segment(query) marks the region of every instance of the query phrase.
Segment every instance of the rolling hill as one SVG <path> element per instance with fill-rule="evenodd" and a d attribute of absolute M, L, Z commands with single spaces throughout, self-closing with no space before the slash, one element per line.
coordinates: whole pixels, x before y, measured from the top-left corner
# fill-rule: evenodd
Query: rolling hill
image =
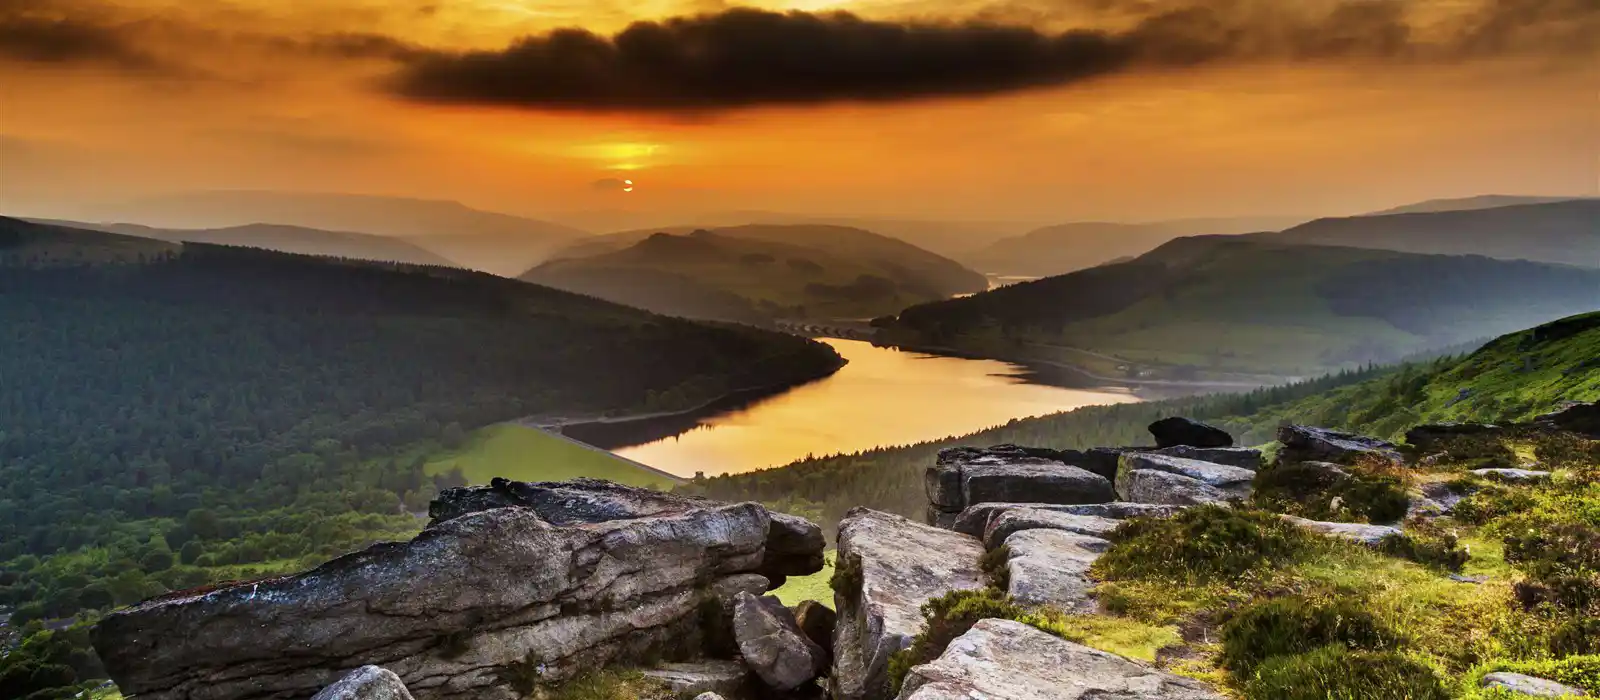
<path fill-rule="evenodd" d="M 1022 235 L 1003 239 L 982 247 L 966 251 L 957 258 L 975 269 L 990 275 L 1036 277 L 1063 274 L 1142 254 L 1172 239 L 1184 236 L 1243 233 L 1279 229 L 1302 222 L 1304 218 L 1276 217 L 1258 217 L 1231 219 L 1195 219 L 1142 223 L 1074 222 L 1041 228 Z"/>
<path fill-rule="evenodd" d="M 128 221 L 158 227 L 187 228 L 217 228 L 269 223 L 403 238 L 458 265 L 510 277 L 542 261 L 552 251 L 588 234 L 579 230 L 544 221 L 474 209 L 457 202 L 352 194 L 268 191 L 213 191 L 168 195 L 97 209 L 94 218 L 101 220 Z"/>
<path fill-rule="evenodd" d="M 1104 373 L 1186 379 L 1231 372 L 1300 376 L 1395 359 L 1414 353 L 1499 334 L 1545 320 L 1600 308 L 1600 270 L 1472 256 L 1440 256 L 1356 248 L 1278 244 L 1260 236 L 1180 238 L 1132 261 L 1006 287 L 970 297 L 908 308 L 880 338 L 915 346 L 944 346 L 988 356 L 1079 363 L 1085 356 L 1117 358 Z"/>
<path fill-rule="evenodd" d="M 1421 253 L 1485 255 L 1492 258 L 1530 260 L 1600 268 L 1600 199 L 1578 199 L 1552 202 L 1340 218 L 1319 219 L 1275 234 L 1260 234 L 1277 242 L 1374 248 Z"/>
<path fill-rule="evenodd" d="M 557 253 L 552 260 L 524 274 L 523 279 L 673 315 L 739 321 L 774 317 L 865 318 L 895 312 L 912 304 L 983 290 L 988 285 L 984 278 L 954 262 L 895 239 L 848 227 L 754 225 L 679 233 L 656 231 L 622 232 L 588 239 Z"/>
<path fill-rule="evenodd" d="M 1520 205 L 1551 203 L 1584 199 L 1580 197 L 1511 195 L 1495 195 L 1491 194 L 1457 198 L 1433 199 L 1368 213 L 1367 216 L 1379 216 L 1397 214 L 1428 213 L 1475 210 Z"/>
<path fill-rule="evenodd" d="M 125 223 L 97 224 L 52 220 L 32 220 L 41 223 L 71 228 L 96 230 L 131 236 L 175 242 L 189 242 L 239 246 L 299 254 L 425 265 L 457 266 L 455 263 L 404 239 L 370 234 L 331 231 L 278 224 L 256 224 L 213 229 L 164 229 Z"/>

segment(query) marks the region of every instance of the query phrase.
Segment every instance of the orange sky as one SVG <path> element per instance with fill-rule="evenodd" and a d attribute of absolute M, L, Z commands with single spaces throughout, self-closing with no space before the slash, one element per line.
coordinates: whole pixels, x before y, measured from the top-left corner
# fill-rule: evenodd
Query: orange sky
<path fill-rule="evenodd" d="M 1469 51 L 1430 34 L 1477 7 L 1471 0 L 1404 3 L 1408 35 L 1399 49 L 1345 51 L 1326 24 L 1280 26 L 1214 60 L 1142 59 L 1092 77 L 982 95 L 937 93 L 906 99 L 756 103 L 685 111 L 638 107 L 551 110 L 547 105 L 486 101 L 422 102 L 393 89 L 399 59 L 377 50 L 329 49 L 317 42 L 354 33 L 429 52 L 501 49 L 518 37 L 576 25 L 606 36 L 634 20 L 723 11 L 721 2 L 449 0 L 194 3 L 175 0 L 0 0 L 0 213 L 72 216 L 80 205 L 185 189 L 301 189 L 435 197 L 534 216 L 609 208 L 676 213 L 735 210 L 1056 221 L 1084 218 L 1149 219 L 1201 215 L 1349 213 L 1427 198 L 1485 193 L 1596 194 L 1600 183 L 1600 13 L 1586 0 L 1519 0 L 1538 11 L 1525 32 L 1483 50 L 1480 40 Z M 1071 28 L 1125 31 L 1151 4 L 1101 0 L 990 3 L 793 0 L 752 4 L 770 9 L 849 10 L 876 22 L 950 22 L 977 16 L 1051 33 Z M 1249 19 L 1248 30 L 1270 26 L 1247 11 L 1253 0 L 1199 0 Z M 607 178 L 633 178 L 632 194 L 595 186 Z M 88 43 L 62 32 L 93 21 Z M 25 32 L 45 26 L 54 54 Z"/>

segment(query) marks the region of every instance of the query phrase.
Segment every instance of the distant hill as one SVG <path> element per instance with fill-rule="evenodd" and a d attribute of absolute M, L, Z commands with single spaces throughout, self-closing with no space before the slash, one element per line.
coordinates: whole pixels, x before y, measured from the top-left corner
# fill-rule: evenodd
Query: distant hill
<path fill-rule="evenodd" d="M 1184 236 L 1240 233 L 1275 230 L 1303 222 L 1305 218 L 1283 217 L 1192 219 L 1143 223 L 1075 222 L 1041 228 L 1022 235 L 1003 239 L 980 248 L 970 249 L 956 257 L 972 268 L 989 275 L 1038 277 L 1062 274 L 1142 254 L 1172 239 Z"/>
<path fill-rule="evenodd" d="M 1585 199 L 1578 197 L 1507 195 L 1479 195 L 1469 197 L 1436 199 L 1405 205 L 1368 213 L 1366 216 L 1379 216 L 1396 214 L 1429 213 L 1452 211 L 1462 211 L 1531 204 L 1540 204 Z"/>
<path fill-rule="evenodd" d="M 1057 360 L 1076 364 L 1085 358 L 1104 365 L 1100 372 L 1185 379 L 1220 372 L 1249 372 L 1299 376 L 1394 359 L 1417 352 L 1499 334 L 1553 318 L 1600 308 L 1600 270 L 1472 256 L 1439 256 L 1355 248 L 1279 244 L 1260 236 L 1180 238 L 1132 261 L 1000 288 L 983 294 L 906 309 L 884 339 L 915 345 L 947 346 L 990 356 Z"/>
<path fill-rule="evenodd" d="M 165 229 L 126 223 L 98 224 L 50 220 L 33 220 L 37 222 L 82 229 L 89 229 L 174 242 L 192 242 L 249 247 L 299 254 L 427 265 L 457 266 L 457 264 L 404 239 L 362 233 L 327 231 L 304 227 L 274 224 L 256 224 L 214 229 Z"/>
<path fill-rule="evenodd" d="M 0 216 L 0 263 L 8 267 L 34 266 L 41 267 L 103 263 L 135 263 L 177 253 L 182 246 L 163 241 L 119 235 L 98 230 L 83 229 Z"/>
<path fill-rule="evenodd" d="M 473 209 L 457 202 L 349 194 L 265 191 L 210 191 L 156 197 L 96 210 L 96 220 L 135 222 L 156 227 L 185 228 L 214 228 L 266 223 L 401 237 L 462 266 L 512 277 L 545 259 L 548 253 L 587 233 L 545 221 Z"/>
<path fill-rule="evenodd" d="M 1450 211 L 1320 219 L 1273 234 L 1261 234 L 1275 242 L 1346 246 L 1422 253 L 1482 255 L 1506 260 L 1521 259 L 1600 268 L 1600 198 Z"/>
<path fill-rule="evenodd" d="M 697 318 L 747 321 L 755 317 L 863 318 L 892 313 L 912 304 L 986 289 L 987 280 L 955 262 L 893 238 L 850 227 L 807 225 L 751 225 L 709 230 L 630 231 L 589 238 L 552 255 L 554 259 L 524 274 L 524 279 L 669 314 Z"/>

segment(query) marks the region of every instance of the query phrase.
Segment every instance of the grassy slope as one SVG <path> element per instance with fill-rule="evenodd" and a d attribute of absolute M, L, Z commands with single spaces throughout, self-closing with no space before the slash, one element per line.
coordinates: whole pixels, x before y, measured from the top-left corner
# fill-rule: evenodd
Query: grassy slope
<path fill-rule="evenodd" d="M 497 477 L 526 481 L 559 481 L 582 477 L 605 479 L 628 485 L 665 489 L 674 485 L 672 480 L 597 449 L 586 447 L 538 429 L 512 424 L 502 424 L 476 431 L 462 449 L 437 455 L 429 461 L 424 469 L 428 475 L 441 474 L 459 469 L 470 484 L 484 484 Z"/>

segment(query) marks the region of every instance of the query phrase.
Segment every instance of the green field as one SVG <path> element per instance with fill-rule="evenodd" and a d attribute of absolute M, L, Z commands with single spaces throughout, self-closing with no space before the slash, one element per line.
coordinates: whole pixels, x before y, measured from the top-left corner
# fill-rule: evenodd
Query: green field
<path fill-rule="evenodd" d="M 834 570 L 836 552 L 831 550 L 825 553 L 825 566 L 820 572 L 811 575 L 789 577 L 783 586 L 770 593 L 780 599 L 785 606 L 794 607 L 806 600 L 814 600 L 831 609 L 835 606 L 833 592 L 830 583 Z"/>
<path fill-rule="evenodd" d="M 458 468 L 470 484 L 486 484 L 495 476 L 524 481 L 561 481 L 581 477 L 604 479 L 627 485 L 665 489 L 673 485 L 673 481 L 596 448 L 590 448 L 538 429 L 511 424 L 501 424 L 475 431 L 462 449 L 437 455 L 427 463 L 425 470 L 429 475 L 442 474 Z"/>

